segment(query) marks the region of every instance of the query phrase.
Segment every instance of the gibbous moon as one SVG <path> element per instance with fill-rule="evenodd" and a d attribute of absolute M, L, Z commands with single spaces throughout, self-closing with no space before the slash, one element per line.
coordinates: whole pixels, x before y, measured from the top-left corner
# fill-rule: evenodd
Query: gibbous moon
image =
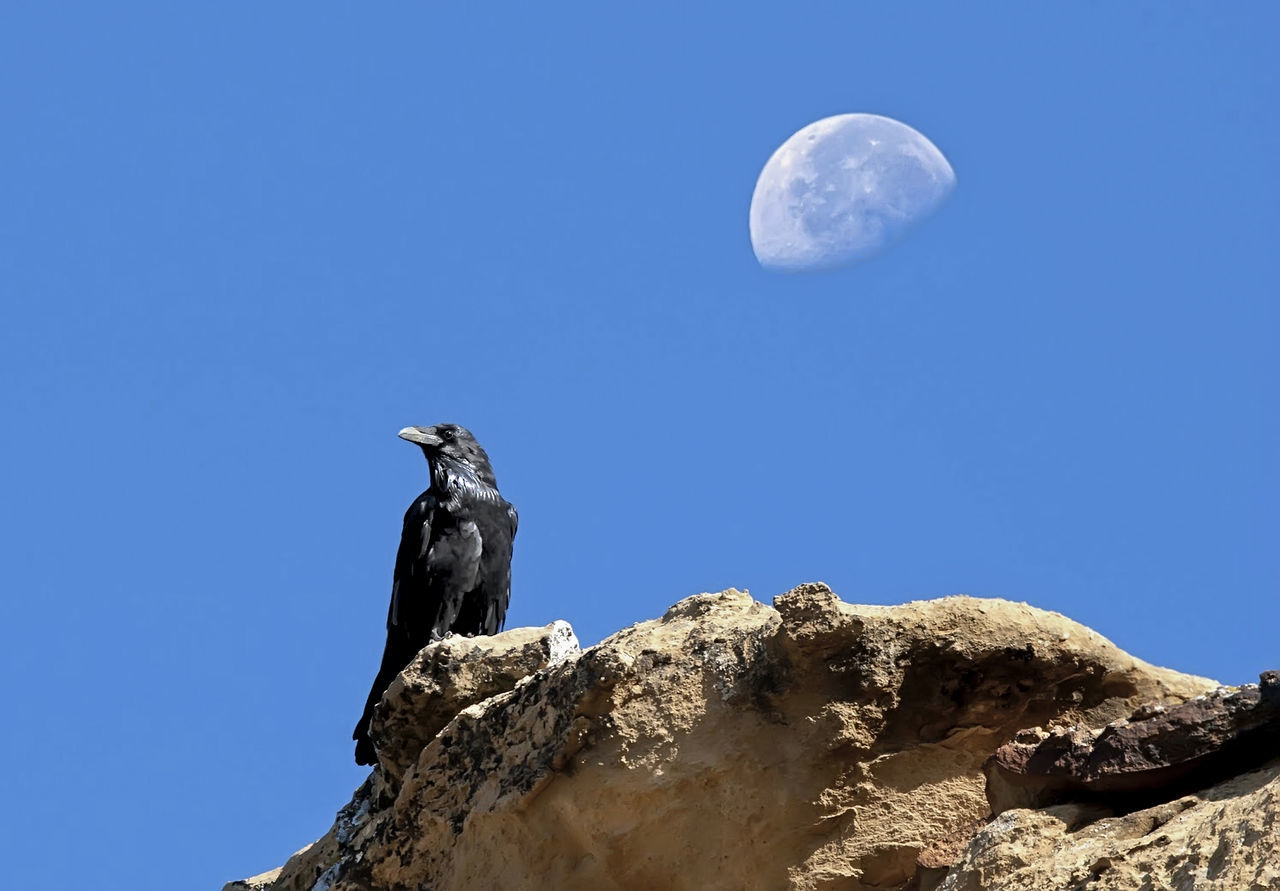
<path fill-rule="evenodd" d="M 759 263 L 768 270 L 803 271 L 846 265 L 876 254 L 897 240 L 911 225 L 929 216 L 947 198 L 955 184 L 955 174 L 945 157 L 925 136 L 901 122 L 874 114 L 843 114 L 819 120 L 801 129 L 782 144 L 764 166 L 754 190 L 749 215 L 751 242 Z"/>

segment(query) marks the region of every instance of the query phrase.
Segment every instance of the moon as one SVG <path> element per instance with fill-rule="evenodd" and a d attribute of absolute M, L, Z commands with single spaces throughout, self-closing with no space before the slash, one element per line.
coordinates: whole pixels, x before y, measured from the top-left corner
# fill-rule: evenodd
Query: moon
<path fill-rule="evenodd" d="M 807 125 L 784 142 L 772 155 L 760 173 L 751 201 L 749 221 L 753 251 L 763 268 L 781 271 L 806 271 L 848 265 L 878 253 L 899 239 L 908 228 L 931 215 L 951 193 L 957 179 L 949 162 L 931 141 L 908 125 L 884 116 L 860 113 L 831 116 Z"/>

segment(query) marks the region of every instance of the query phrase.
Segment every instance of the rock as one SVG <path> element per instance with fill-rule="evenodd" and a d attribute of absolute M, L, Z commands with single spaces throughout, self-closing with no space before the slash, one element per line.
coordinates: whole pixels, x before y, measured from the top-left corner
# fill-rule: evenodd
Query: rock
<path fill-rule="evenodd" d="M 1004 601 L 959 597 L 887 607 L 846 605 L 823 585 L 806 585 L 776 599 L 774 610 L 735 590 L 687 598 L 658 619 L 624 630 L 579 655 L 540 669 L 506 691 L 462 708 L 442 729 L 389 715 L 378 731 L 383 760 L 322 841 L 287 862 L 272 889 L 407 889 L 894 888 L 935 886 L 988 814 L 982 764 L 1023 726 L 1052 723 L 1106 724 L 1150 701 L 1174 705 L 1215 688 L 1214 682 L 1146 665 L 1063 616 Z"/>
<path fill-rule="evenodd" d="M 416 760 L 424 747 L 453 717 L 468 706 L 514 688 L 519 681 L 538 670 L 577 655 L 581 650 L 572 629 L 567 622 L 557 621 L 541 628 L 517 628 L 491 636 L 466 637 L 452 636 L 424 648 L 389 686 L 371 722 L 370 729 L 385 777 L 397 781 Z"/>
<path fill-rule="evenodd" d="M 224 885 L 223 891 L 270 891 L 281 872 L 282 868 L 277 868 L 267 872 L 248 878 L 231 882 Z"/>
<path fill-rule="evenodd" d="M 1001 814 L 976 835 L 961 860 L 940 884 L 939 891 L 1136 891 L 1140 889 L 1195 889 L 1199 891 L 1266 891 L 1280 887 L 1280 762 L 1227 780 L 1194 794 L 1121 816 L 1099 816 L 1099 805 L 1063 805 L 1040 810 L 1014 809 Z"/>
<path fill-rule="evenodd" d="M 1280 686 L 1279 672 L 1266 672 L 1258 685 L 1219 689 L 1178 705 L 1150 704 L 1100 729 L 1078 726 L 1023 731 L 986 761 L 987 795 L 996 818 L 980 830 L 938 887 L 944 891 L 1090 889 L 1268 889 L 1280 887 Z"/>
<path fill-rule="evenodd" d="M 340 888 L 350 889 L 360 887 L 341 881 L 340 874 L 346 869 L 349 858 L 359 855 L 351 847 L 358 829 L 368 822 L 376 800 L 381 796 L 385 800 L 390 796 L 390 786 L 377 767 L 375 770 L 356 792 L 351 801 L 339 811 L 333 826 L 325 836 L 294 854 L 277 872 L 277 880 L 266 891 L 333 891 Z"/>
<path fill-rule="evenodd" d="M 1177 706 L 1150 705 L 1097 731 L 1083 726 L 1026 731 L 996 751 L 984 767 L 988 777 L 987 796 L 994 815 L 1016 807 L 1039 807 L 1075 800 L 1100 802 L 1121 813 L 1172 799 L 1265 763 L 1280 753 L 1280 672 L 1266 672 L 1258 685 L 1219 689 Z"/>

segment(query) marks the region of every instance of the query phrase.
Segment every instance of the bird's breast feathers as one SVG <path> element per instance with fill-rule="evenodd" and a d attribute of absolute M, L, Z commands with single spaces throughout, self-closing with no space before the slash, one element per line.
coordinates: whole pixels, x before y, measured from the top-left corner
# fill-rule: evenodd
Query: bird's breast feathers
<path fill-rule="evenodd" d="M 444 529 L 424 547 L 427 566 L 436 573 L 446 567 L 453 582 L 463 590 L 469 590 L 475 585 L 480 567 L 483 543 L 479 528 L 474 521 L 465 520 L 452 527 Z"/>

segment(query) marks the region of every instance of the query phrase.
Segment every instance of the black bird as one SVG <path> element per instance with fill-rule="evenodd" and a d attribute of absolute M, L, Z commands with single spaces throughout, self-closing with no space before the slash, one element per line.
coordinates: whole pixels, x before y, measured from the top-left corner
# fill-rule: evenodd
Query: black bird
<path fill-rule="evenodd" d="M 406 427 L 397 435 L 421 447 L 430 467 L 430 486 L 408 507 L 396 559 L 387 624 L 387 638 L 381 665 L 352 738 L 356 741 L 355 760 L 360 765 L 374 764 L 377 757 L 368 733 L 371 716 L 387 687 L 422 647 L 451 633 L 469 635 L 497 633 L 503 627 L 510 594 L 510 565 L 517 524 L 517 510 L 501 497 L 487 454 L 467 429 L 450 423 L 429 427 Z"/>

